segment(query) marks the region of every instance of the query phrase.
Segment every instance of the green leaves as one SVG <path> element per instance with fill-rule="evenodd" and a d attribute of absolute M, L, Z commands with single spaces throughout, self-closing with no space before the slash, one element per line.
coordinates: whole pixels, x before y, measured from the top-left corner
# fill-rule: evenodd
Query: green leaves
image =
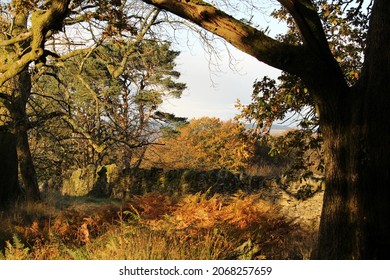
<path fill-rule="evenodd" d="M 58 144 L 50 147 L 55 157 L 63 160 L 62 164 L 83 166 L 91 164 L 96 165 L 103 161 L 110 163 L 122 159 L 124 167 L 128 167 L 142 159 L 146 147 L 155 141 L 160 134 L 159 130 L 163 123 L 172 119 L 155 115 L 164 99 L 173 97 L 178 99 L 186 87 L 184 83 L 176 82 L 181 73 L 175 70 L 174 61 L 179 53 L 170 49 L 170 43 L 158 41 L 128 39 L 120 44 L 116 41 L 108 40 L 90 51 L 88 54 L 84 53 L 67 60 L 61 67 L 52 67 L 46 72 L 50 73 L 39 80 L 40 91 L 50 93 L 50 99 L 36 97 L 34 106 L 52 108 L 52 110 L 62 111 L 67 116 L 53 126 L 52 135 L 61 136 L 60 142 L 64 147 L 64 151 L 55 148 Z M 55 131 L 58 127 L 62 127 L 62 131 Z"/>

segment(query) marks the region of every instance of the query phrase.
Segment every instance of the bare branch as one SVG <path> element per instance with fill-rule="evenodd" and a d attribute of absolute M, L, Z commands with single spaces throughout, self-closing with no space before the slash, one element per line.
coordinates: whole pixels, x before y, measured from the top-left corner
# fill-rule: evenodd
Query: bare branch
<path fill-rule="evenodd" d="M 143 40 L 146 34 L 155 22 L 159 14 L 159 9 L 153 9 L 146 17 L 144 23 L 141 29 L 141 32 L 137 35 L 135 43 L 132 43 L 133 45 L 138 44 Z M 118 68 L 114 70 L 112 69 L 111 68 L 110 73 L 114 79 L 118 78 L 123 72 L 129 59 L 131 55 L 134 51 L 134 48 L 130 48 L 126 53 Z M 152 17 L 150 21 L 148 21 L 150 17 Z"/>

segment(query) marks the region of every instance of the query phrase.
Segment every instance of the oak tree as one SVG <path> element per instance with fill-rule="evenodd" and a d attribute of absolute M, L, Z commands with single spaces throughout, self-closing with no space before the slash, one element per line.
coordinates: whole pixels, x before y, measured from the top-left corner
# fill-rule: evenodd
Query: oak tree
<path fill-rule="evenodd" d="M 110 38 L 121 45 L 126 37 L 132 42 L 139 42 L 143 40 L 146 33 L 155 22 L 155 18 L 159 10 L 137 1 L 86 1 L 52 0 L 47 1 L 33 0 L 14 0 L 1 2 L 0 9 L 0 96 L 1 126 L 0 133 L 4 133 L 5 137 L 13 137 L 17 140 L 8 143 L 16 143 L 17 159 L 19 166 L 20 183 L 25 190 L 26 198 L 30 200 L 40 200 L 36 170 L 31 153 L 28 132 L 31 128 L 61 114 L 61 112 L 43 110 L 35 111 L 37 107 L 31 106 L 36 92 L 35 84 L 45 75 L 55 75 L 51 68 L 60 66 L 68 59 L 76 56 L 81 57 L 80 62 L 84 60 L 100 45 Z M 134 50 L 129 46 L 124 58 L 116 64 L 107 60 L 107 66 L 114 77 L 122 73 L 124 65 Z M 40 93 L 53 101 L 49 87 Z M 10 172 L 4 172 L 0 181 L 5 183 L 7 175 L 11 176 Z M 7 147 L 0 148 L 0 154 L 5 157 L 7 153 Z M 15 189 L 19 186 L 4 185 L 0 188 Z M 50 106 L 41 106 L 46 109 L 55 109 Z M 10 169 L 14 171 L 13 164 L 10 160 Z M 66 98 L 71 98 L 71 94 Z"/>
<path fill-rule="evenodd" d="M 39 3 L 42 1 L 33 1 L 15 0 L 8 3 L 1 3 L 0 56 L 0 107 L 5 116 L 5 121 L 2 122 L 2 134 L 15 137 L 17 160 L 19 166 L 21 182 L 25 190 L 26 195 L 29 200 L 39 200 L 40 198 L 36 173 L 30 151 L 28 137 L 29 120 L 26 111 L 27 103 L 31 94 L 32 83 L 31 66 L 35 61 L 37 65 L 52 53 L 45 51 L 45 40 L 54 33 L 62 30 L 63 20 L 69 11 L 68 6 L 70 1 L 54 0 L 47 3 Z M 2 147 L 1 154 L 6 153 L 7 147 Z M 10 165 L 9 171 L 16 172 Z M 6 187 L 17 188 L 17 185 Z M 9 162 L 13 166 L 13 159 Z M 10 173 L 11 178 L 16 175 Z M 10 149 L 15 149 L 11 144 Z M 6 188 L 2 184 L 0 188 Z M 1 200 L 5 200 L 2 196 Z"/>

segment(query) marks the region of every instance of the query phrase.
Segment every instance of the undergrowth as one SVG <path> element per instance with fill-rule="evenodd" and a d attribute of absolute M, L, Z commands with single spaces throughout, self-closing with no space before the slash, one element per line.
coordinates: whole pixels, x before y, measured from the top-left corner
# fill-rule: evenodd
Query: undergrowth
<path fill-rule="evenodd" d="M 261 199 L 259 195 L 253 194 L 238 193 L 232 196 L 216 195 L 211 196 L 205 193 L 173 198 L 159 193 L 150 193 L 143 196 L 134 196 L 130 201 L 124 202 L 108 200 L 92 200 L 87 198 L 73 199 L 56 196 L 47 198 L 44 202 L 26 205 L 19 204 L 9 211 L 1 213 L 0 238 L 0 259 L 173 259 L 305 259 L 310 256 L 312 233 L 304 230 L 297 224 L 279 214 L 279 208 Z"/>

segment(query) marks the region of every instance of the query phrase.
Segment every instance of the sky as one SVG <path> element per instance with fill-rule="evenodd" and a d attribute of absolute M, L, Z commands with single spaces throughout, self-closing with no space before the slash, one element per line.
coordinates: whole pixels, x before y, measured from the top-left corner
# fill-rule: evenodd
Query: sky
<path fill-rule="evenodd" d="M 218 62 L 218 69 L 209 66 L 210 57 L 203 49 L 202 45 L 195 35 L 180 34 L 178 42 L 174 42 L 173 48 L 182 52 L 176 61 L 177 65 L 177 70 L 181 73 L 181 77 L 179 81 L 187 84 L 187 89 L 183 94 L 181 98 L 176 100 L 170 99 L 165 102 L 161 109 L 167 112 L 173 113 L 177 116 L 190 118 L 198 118 L 204 116 L 217 117 L 223 120 L 234 118 L 239 111 L 234 106 L 239 98 L 242 104 L 249 104 L 252 92 L 252 87 L 255 81 L 261 79 L 266 75 L 275 78 L 280 74 L 279 70 L 272 68 L 252 57 L 231 46 L 227 47 L 234 58 L 232 62 L 225 45 L 220 43 L 217 47 L 220 51 L 221 56 L 219 60 L 214 62 Z M 260 11 L 252 21 L 255 21 L 263 28 L 269 27 L 270 32 L 269 36 L 282 33 L 287 29 L 275 19 L 271 19 Z M 237 18 L 246 18 L 248 15 L 243 14 L 233 15 Z M 271 6 L 266 9 L 267 13 L 275 8 L 275 6 Z M 229 66 L 233 61 L 234 67 Z"/>
<path fill-rule="evenodd" d="M 217 71 L 213 66 L 209 67 L 209 56 L 205 53 L 199 45 L 195 48 L 190 50 L 187 46 L 181 49 L 181 53 L 177 60 L 177 69 L 181 74 L 180 81 L 187 84 L 187 88 L 180 99 L 169 99 L 163 105 L 162 109 L 169 112 L 173 113 L 177 116 L 190 118 L 198 118 L 204 116 L 217 117 L 223 120 L 231 119 L 239 112 L 234 106 L 239 98 L 243 104 L 249 103 L 252 92 L 252 86 L 256 79 L 260 79 L 266 75 L 276 77 L 280 72 L 276 69 L 270 67 L 250 56 L 232 47 L 229 48 L 234 57 L 234 68 L 229 66 L 230 60 L 226 52 L 222 53 L 222 59 L 217 63 L 221 71 Z"/>

